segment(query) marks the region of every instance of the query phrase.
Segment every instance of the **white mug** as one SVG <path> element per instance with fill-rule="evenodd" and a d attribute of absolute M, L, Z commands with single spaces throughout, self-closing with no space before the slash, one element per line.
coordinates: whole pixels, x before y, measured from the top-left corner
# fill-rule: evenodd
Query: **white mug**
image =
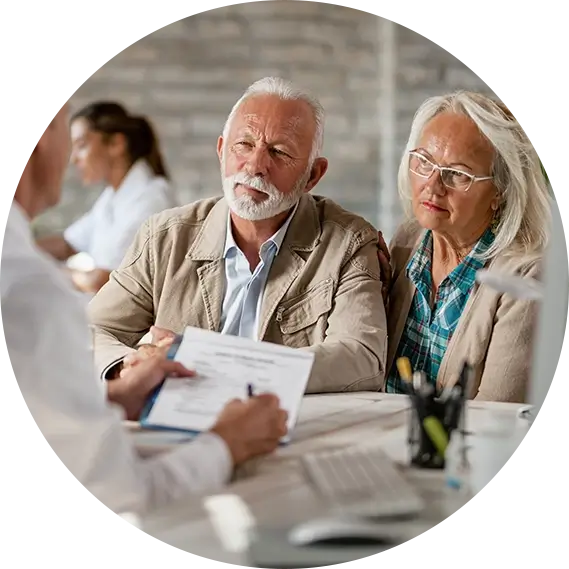
<path fill-rule="evenodd" d="M 470 436 L 468 441 L 469 449 L 468 454 L 470 487 L 474 495 L 483 489 L 503 467 L 511 457 L 525 436 L 527 429 L 519 422 L 517 416 L 507 415 L 495 415 L 487 421 L 485 425 Z"/>

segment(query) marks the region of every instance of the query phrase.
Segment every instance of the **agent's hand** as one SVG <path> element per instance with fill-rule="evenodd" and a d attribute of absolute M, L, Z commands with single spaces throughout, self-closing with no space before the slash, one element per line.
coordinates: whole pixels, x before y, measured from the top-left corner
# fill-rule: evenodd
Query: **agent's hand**
<path fill-rule="evenodd" d="M 276 449 L 280 439 L 287 434 L 287 412 L 280 408 L 279 399 L 273 394 L 260 394 L 246 401 L 234 400 L 228 403 L 219 416 L 216 423 L 211 431 L 219 435 L 227 444 L 232 456 L 234 465 L 238 465 L 253 457 L 270 453 Z"/>
<path fill-rule="evenodd" d="M 163 381 L 166 376 L 184 378 L 195 376 L 195 372 L 186 368 L 180 363 L 165 359 L 162 355 L 154 355 L 140 361 L 131 368 L 122 370 L 119 378 L 107 382 L 107 396 L 109 400 L 122 406 L 125 411 L 127 419 L 135 421 L 139 419 L 141 413 L 149 397 L 156 387 Z"/>

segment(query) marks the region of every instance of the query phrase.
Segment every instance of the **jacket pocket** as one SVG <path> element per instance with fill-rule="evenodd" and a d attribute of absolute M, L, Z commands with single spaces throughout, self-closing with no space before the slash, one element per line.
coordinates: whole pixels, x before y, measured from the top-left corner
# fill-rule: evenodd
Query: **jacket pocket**
<path fill-rule="evenodd" d="M 320 319 L 329 313 L 332 307 L 334 290 L 334 282 L 332 277 L 318 283 L 313 287 L 307 291 L 291 299 L 285 301 L 277 308 L 276 318 L 281 332 L 283 336 L 292 335 L 309 328 L 317 324 Z M 312 338 L 313 343 L 322 340 L 318 338 Z"/>

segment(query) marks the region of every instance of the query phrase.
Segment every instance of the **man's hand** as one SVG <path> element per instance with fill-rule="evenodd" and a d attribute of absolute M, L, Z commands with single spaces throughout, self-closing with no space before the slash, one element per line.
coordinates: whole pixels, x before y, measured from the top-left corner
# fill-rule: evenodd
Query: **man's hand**
<path fill-rule="evenodd" d="M 387 306 L 391 284 L 392 276 L 392 272 L 390 263 L 391 259 L 388 247 L 384 239 L 381 230 L 378 233 L 378 256 L 380 267 L 382 286 L 382 293 L 384 305 Z"/>
<path fill-rule="evenodd" d="M 165 358 L 172 343 L 176 336 L 174 332 L 163 328 L 152 326 L 150 330 L 152 337 L 152 343 L 142 345 L 134 352 L 126 356 L 123 361 L 120 373 L 133 367 L 142 361 L 155 356 L 160 356 Z"/>
<path fill-rule="evenodd" d="M 226 443 L 230 450 L 233 459 L 234 465 L 238 465 L 253 457 L 269 453 L 276 449 L 281 438 L 286 435 L 288 414 L 280 408 L 278 398 L 271 394 L 261 394 L 246 401 L 234 400 L 228 403 L 221 413 L 211 431 L 220 436 Z"/>
<path fill-rule="evenodd" d="M 138 362 L 136 366 L 121 371 L 119 378 L 107 382 L 107 396 L 109 400 L 120 405 L 125 409 L 127 420 L 138 420 L 148 398 L 153 391 L 163 380 L 166 376 L 177 377 L 192 377 L 196 374 L 178 362 L 167 360 L 161 355 L 154 355 Z"/>
<path fill-rule="evenodd" d="M 173 331 L 155 326 L 151 326 L 150 331 L 152 335 L 152 343 L 157 344 L 168 340 L 170 343 L 175 339 L 176 335 Z"/>

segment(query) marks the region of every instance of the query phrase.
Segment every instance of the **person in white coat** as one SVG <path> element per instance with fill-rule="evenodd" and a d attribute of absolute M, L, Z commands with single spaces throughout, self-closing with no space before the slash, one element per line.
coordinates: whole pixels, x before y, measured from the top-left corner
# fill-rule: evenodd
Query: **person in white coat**
<path fill-rule="evenodd" d="M 33 240 L 30 225 L 32 219 L 59 200 L 61 183 L 69 152 L 69 135 L 67 125 L 67 111 L 64 107 L 54 119 L 37 144 L 20 179 L 9 214 L 3 245 L 0 276 L 2 318 L 9 355 L 19 387 L 35 421 L 50 445 L 65 465 L 87 489 L 109 508 L 118 513 L 143 514 L 156 507 L 164 507 L 188 494 L 217 491 L 229 481 L 234 467 L 252 457 L 272 452 L 286 433 L 287 415 L 274 395 L 261 394 L 245 401 L 234 400 L 225 407 L 213 428 L 173 451 L 147 459 L 139 458 L 121 422 L 125 414 L 121 407 L 113 407 L 106 400 L 105 383 L 96 379 L 90 345 L 90 334 L 84 308 L 71 284 L 53 259 L 39 249 Z M 133 409 L 141 408 L 149 395 L 166 375 L 190 376 L 191 372 L 178 363 L 167 360 L 164 354 L 158 354 L 129 370 L 116 379 L 122 387 L 124 406 Z"/>
<path fill-rule="evenodd" d="M 146 219 L 155 214 L 178 205 L 177 198 L 171 185 L 155 133 L 149 121 L 145 117 L 132 115 L 119 103 L 102 101 L 93 103 L 81 109 L 72 116 L 70 126 L 72 142 L 71 162 L 77 169 L 86 186 L 103 183 L 106 187 L 91 209 L 72 224 L 62 234 L 49 235 L 38 240 L 38 245 L 58 260 L 64 262 L 78 253 L 86 253 L 90 265 L 87 270 L 71 269 L 71 276 L 76 288 L 82 292 L 95 293 L 107 282 L 110 272 L 118 267 L 139 228 Z"/>

